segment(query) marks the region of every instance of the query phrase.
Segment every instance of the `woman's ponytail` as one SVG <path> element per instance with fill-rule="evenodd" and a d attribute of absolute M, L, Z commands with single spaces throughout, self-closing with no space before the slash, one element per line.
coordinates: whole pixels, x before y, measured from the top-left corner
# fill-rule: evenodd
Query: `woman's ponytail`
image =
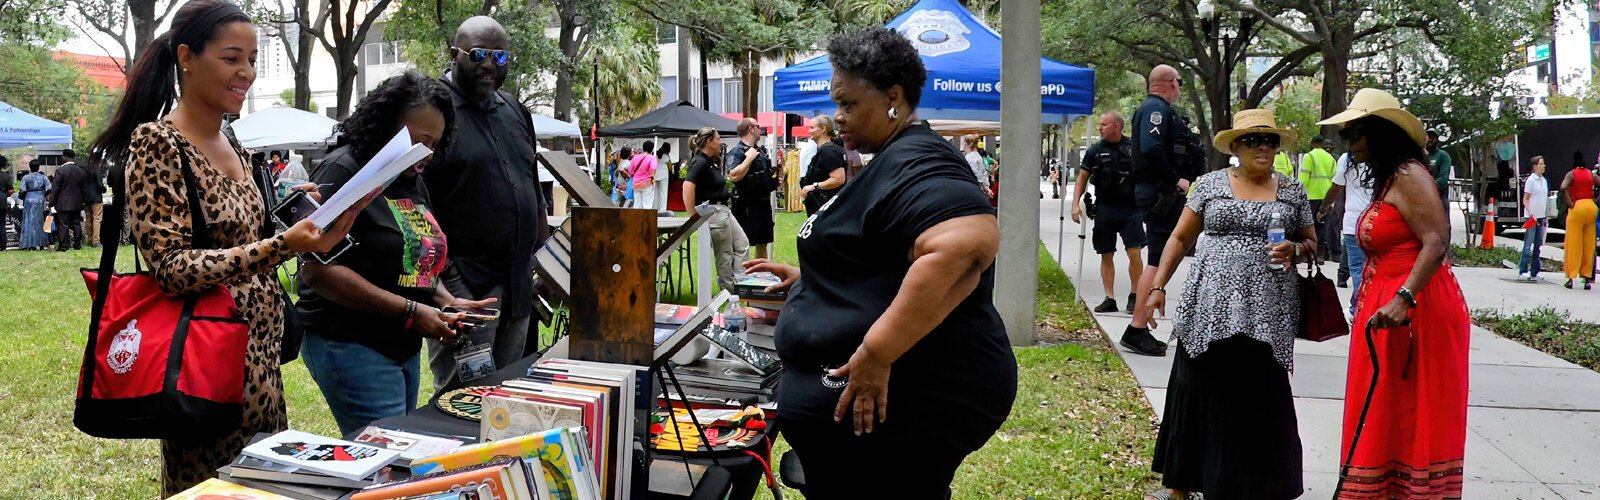
<path fill-rule="evenodd" d="M 124 94 L 110 122 L 92 144 L 90 154 L 92 161 L 110 161 L 120 169 L 134 131 L 140 124 L 156 120 L 168 111 L 177 97 L 177 55 L 170 42 L 172 34 L 168 32 L 154 39 L 144 48 L 126 76 Z"/>

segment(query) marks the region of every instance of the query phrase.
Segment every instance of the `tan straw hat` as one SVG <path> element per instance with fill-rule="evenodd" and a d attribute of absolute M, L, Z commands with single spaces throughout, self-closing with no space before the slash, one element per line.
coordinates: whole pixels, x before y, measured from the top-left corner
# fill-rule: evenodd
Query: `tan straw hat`
<path fill-rule="evenodd" d="M 1292 130 L 1279 128 L 1276 123 L 1273 109 L 1243 109 L 1233 115 L 1233 128 L 1218 133 L 1214 138 L 1214 147 L 1224 153 L 1232 155 L 1231 146 L 1234 141 L 1245 135 L 1257 133 L 1275 134 L 1280 136 L 1280 145 L 1285 146 L 1296 141 L 1297 133 Z"/>
<path fill-rule="evenodd" d="M 1377 89 L 1368 88 L 1359 90 L 1346 110 L 1319 122 L 1318 125 L 1341 125 L 1360 118 L 1374 115 L 1394 123 L 1407 133 L 1419 146 L 1426 146 L 1428 142 L 1425 129 L 1422 123 L 1416 116 L 1402 108 L 1400 101 L 1388 92 Z"/>

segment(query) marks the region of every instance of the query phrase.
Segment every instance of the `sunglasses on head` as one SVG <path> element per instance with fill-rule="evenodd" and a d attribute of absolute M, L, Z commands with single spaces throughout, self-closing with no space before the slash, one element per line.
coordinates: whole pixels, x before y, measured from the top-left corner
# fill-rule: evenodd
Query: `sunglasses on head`
<path fill-rule="evenodd" d="M 507 64 L 509 60 L 509 51 L 502 49 L 489 49 L 478 47 L 470 49 L 464 49 L 457 47 L 452 47 L 453 50 L 467 53 L 472 62 L 478 63 L 492 56 L 496 65 L 503 66 Z"/>
<path fill-rule="evenodd" d="M 1252 149 L 1265 145 L 1274 148 L 1280 147 L 1280 136 L 1276 134 L 1256 133 L 1252 133 L 1240 137 L 1238 141 L 1246 147 Z"/>

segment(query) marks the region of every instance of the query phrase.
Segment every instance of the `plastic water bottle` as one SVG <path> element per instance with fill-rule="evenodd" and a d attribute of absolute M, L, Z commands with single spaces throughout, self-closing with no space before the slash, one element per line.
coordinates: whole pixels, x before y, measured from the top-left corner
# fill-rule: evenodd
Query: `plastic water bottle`
<path fill-rule="evenodd" d="M 735 305 L 729 311 L 724 314 L 724 318 L 725 330 L 737 336 L 741 335 L 745 329 L 745 325 L 746 317 L 742 307 Z"/>
<path fill-rule="evenodd" d="M 1274 212 L 1270 217 L 1267 234 L 1269 243 L 1275 245 L 1286 241 L 1286 230 L 1280 213 Z M 1270 262 L 1270 250 L 1269 253 L 1269 267 L 1275 269 L 1287 269 L 1287 263 L 1283 264 L 1274 264 Z"/>

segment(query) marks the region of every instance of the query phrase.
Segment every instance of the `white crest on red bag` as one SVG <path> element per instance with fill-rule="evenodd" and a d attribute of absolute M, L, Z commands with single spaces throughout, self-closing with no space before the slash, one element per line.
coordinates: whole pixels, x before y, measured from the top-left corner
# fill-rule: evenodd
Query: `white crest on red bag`
<path fill-rule="evenodd" d="M 131 370 L 139 354 L 140 342 L 142 334 L 136 327 L 137 320 L 131 320 L 124 329 L 120 331 L 112 338 L 107 357 L 107 365 L 117 374 L 124 374 Z"/>

